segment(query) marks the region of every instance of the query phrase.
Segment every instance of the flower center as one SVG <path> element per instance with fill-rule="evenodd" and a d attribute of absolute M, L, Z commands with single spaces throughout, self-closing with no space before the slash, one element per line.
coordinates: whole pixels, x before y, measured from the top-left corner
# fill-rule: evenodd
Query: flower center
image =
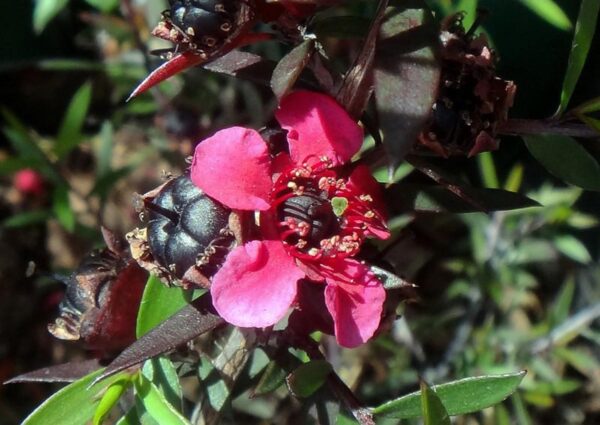
<path fill-rule="evenodd" d="M 344 178 L 340 178 L 328 158 L 311 158 L 301 165 L 292 167 L 281 173 L 274 184 L 272 205 L 277 213 L 279 236 L 292 256 L 306 260 L 316 260 L 325 257 L 348 257 L 357 253 L 364 238 L 368 222 L 375 214 L 370 207 L 371 197 L 367 194 L 362 194 Z"/>

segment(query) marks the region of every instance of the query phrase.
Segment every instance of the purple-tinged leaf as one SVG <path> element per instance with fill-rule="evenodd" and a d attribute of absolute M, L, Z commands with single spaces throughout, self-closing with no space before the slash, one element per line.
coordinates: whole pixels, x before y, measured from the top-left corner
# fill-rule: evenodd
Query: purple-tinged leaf
<path fill-rule="evenodd" d="M 360 117 L 365 109 L 373 91 L 373 65 L 378 36 L 386 8 L 388 4 L 388 0 L 380 0 L 376 14 L 361 50 L 352 67 L 348 72 L 336 97 L 337 101 L 344 106 L 350 115 L 357 119 Z"/>
<path fill-rule="evenodd" d="M 438 32 L 430 12 L 423 0 L 415 0 L 406 7 L 406 2 L 396 1 L 390 2 L 391 6 L 386 10 L 385 19 L 381 26 L 380 37 L 375 56 L 374 71 L 374 87 L 376 103 L 385 146 L 390 157 L 392 165 L 397 165 L 410 150 L 430 115 L 432 106 L 437 96 L 440 74 L 440 66 L 436 53 L 439 47 Z"/>
<path fill-rule="evenodd" d="M 47 382 L 51 383 L 62 382 L 73 382 L 83 377 L 100 368 L 102 366 L 97 358 L 80 362 L 72 362 L 43 368 L 22 374 L 8 380 L 4 384 L 22 383 L 31 382 Z"/>
<path fill-rule="evenodd" d="M 394 184 L 386 189 L 385 195 L 390 211 L 394 214 L 409 212 L 456 213 L 501 211 L 540 206 L 537 202 L 521 194 L 500 189 L 484 189 L 468 187 L 469 196 L 477 200 L 477 207 L 442 187 L 436 186 L 412 184 Z"/>
<path fill-rule="evenodd" d="M 211 330 L 225 322 L 214 312 L 209 295 L 204 295 L 175 314 L 165 321 L 148 332 L 126 349 L 108 365 L 104 372 L 94 381 L 96 382 L 149 359 L 168 352 L 202 334 Z"/>
<path fill-rule="evenodd" d="M 276 66 L 276 62 L 251 53 L 239 51 L 233 51 L 225 55 L 204 66 L 207 70 L 251 81 L 265 85 L 269 85 L 272 72 Z"/>
<path fill-rule="evenodd" d="M 274 93 L 279 100 L 287 94 L 293 87 L 303 70 L 309 62 L 315 50 L 315 40 L 308 39 L 292 49 L 289 53 L 280 60 L 273 71 L 271 78 L 270 85 Z"/>

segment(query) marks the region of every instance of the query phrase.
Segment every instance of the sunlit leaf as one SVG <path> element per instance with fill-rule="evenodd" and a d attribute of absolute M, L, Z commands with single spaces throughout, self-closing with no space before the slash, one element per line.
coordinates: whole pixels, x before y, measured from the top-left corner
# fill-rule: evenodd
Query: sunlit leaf
<path fill-rule="evenodd" d="M 576 107 L 573 111 L 579 114 L 586 114 L 595 112 L 600 111 L 600 96 L 587 101 L 580 105 Z"/>
<path fill-rule="evenodd" d="M 421 403 L 424 425 L 450 425 L 451 423 L 449 415 L 437 394 L 422 380 L 420 384 L 421 392 Z"/>
<path fill-rule="evenodd" d="M 36 0 L 35 8 L 33 12 L 33 26 L 36 33 L 40 33 L 44 30 L 48 23 L 66 7 L 69 1 L 70 0 Z"/>
<path fill-rule="evenodd" d="M 556 2 L 555 0 L 520 0 L 522 3 L 541 18 L 550 24 L 562 30 L 568 30 L 572 28 L 571 22 L 565 13 Z"/>
<path fill-rule="evenodd" d="M 157 277 L 152 274 L 149 278 L 144 290 L 137 317 L 136 332 L 137 337 L 139 338 L 181 309 L 190 301 L 191 293 L 178 287 L 168 287 Z"/>
<path fill-rule="evenodd" d="M 493 375 L 467 378 L 449 383 L 435 386 L 433 388 L 449 414 L 453 416 L 478 411 L 500 402 L 514 392 L 525 375 L 524 371 L 517 373 L 502 375 Z M 415 418 L 421 416 L 421 392 L 414 392 L 398 399 L 387 402 L 373 409 L 373 413 L 379 416 L 398 418 Z"/>
<path fill-rule="evenodd" d="M 136 397 L 139 397 L 150 415 L 160 424 L 179 425 L 190 425 L 190 422 L 184 417 L 171 405 L 160 391 L 156 387 L 152 382 L 145 378 L 143 374 L 139 374 L 137 379 L 135 379 L 134 383 L 136 391 Z"/>
<path fill-rule="evenodd" d="M 113 408 L 127 389 L 131 384 L 131 380 L 126 377 L 115 382 L 108 387 L 102 396 L 95 411 L 92 421 L 93 425 L 98 425 L 102 424 L 105 417 Z"/>
<path fill-rule="evenodd" d="M 179 412 L 183 412 L 183 394 L 178 374 L 172 362 L 166 357 L 162 357 L 154 358 L 145 362 L 142 372 L 160 391 L 171 405 L 175 407 Z"/>
<path fill-rule="evenodd" d="M 599 0 L 582 0 L 581 2 L 570 54 L 561 92 L 560 104 L 558 109 L 556 115 L 561 115 L 566 109 L 585 63 L 596 28 L 600 6 Z M 533 2 L 538 2 L 535 0 L 530 0 Z"/>
<path fill-rule="evenodd" d="M 589 154 L 585 148 L 572 138 L 566 136 L 554 135 L 530 135 L 523 138 L 531 154 L 552 174 L 568 183 L 590 190 L 600 190 L 600 166 L 594 157 Z"/>
<path fill-rule="evenodd" d="M 91 420 L 99 402 L 98 395 L 115 382 L 127 377 L 127 373 L 122 373 L 111 377 L 105 381 L 90 386 L 94 379 L 99 376 L 102 370 L 98 370 L 72 383 L 58 391 L 45 401 L 32 413 L 25 419 L 22 425 L 47 425 L 51 424 L 70 425 L 80 425 L 86 423 Z"/>

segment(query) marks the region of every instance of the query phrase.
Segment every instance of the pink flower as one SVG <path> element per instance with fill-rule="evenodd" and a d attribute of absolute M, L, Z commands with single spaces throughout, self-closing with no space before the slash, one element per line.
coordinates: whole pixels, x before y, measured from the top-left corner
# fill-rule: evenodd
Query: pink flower
<path fill-rule="evenodd" d="M 282 153 L 272 158 L 265 142 L 256 130 L 234 127 L 220 131 L 197 146 L 191 168 L 191 180 L 208 195 L 232 209 L 260 212 L 257 217 L 262 239 L 250 241 L 232 251 L 212 280 L 211 291 L 215 308 L 224 319 L 235 325 L 245 327 L 263 327 L 272 325 L 281 319 L 296 300 L 298 281 L 305 277 L 318 284 L 325 284 L 325 304 L 333 319 L 335 335 L 341 346 L 354 347 L 370 339 L 379 326 L 385 294 L 381 283 L 363 263 L 354 259 L 366 237 L 388 238 L 389 234 L 383 214 L 378 185 L 364 165 L 351 170 L 344 166 L 359 149 L 363 141 L 363 131 L 332 98 L 318 93 L 297 91 L 284 98 L 275 116 L 287 133 L 289 153 Z"/>

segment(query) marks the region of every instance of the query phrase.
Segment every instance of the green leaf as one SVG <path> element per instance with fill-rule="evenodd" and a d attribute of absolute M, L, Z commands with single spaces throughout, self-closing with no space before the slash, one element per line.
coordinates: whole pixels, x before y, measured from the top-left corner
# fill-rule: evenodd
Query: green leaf
<path fill-rule="evenodd" d="M 518 163 L 518 164 L 514 165 L 509 174 L 504 185 L 504 189 L 508 191 L 514 192 L 518 192 L 521 187 L 523 180 L 523 174 L 524 168 L 522 164 Z"/>
<path fill-rule="evenodd" d="M 263 395 L 274 391 L 282 385 L 285 381 L 286 376 L 287 372 L 274 361 L 271 361 L 267 366 L 255 388 L 253 392 L 254 395 Z"/>
<path fill-rule="evenodd" d="M 109 386 L 99 402 L 94 414 L 92 421 L 93 425 L 98 425 L 102 424 L 105 417 L 116 404 L 122 395 L 131 384 L 131 380 L 128 378 L 123 378 Z"/>
<path fill-rule="evenodd" d="M 424 421 L 424 425 L 450 425 L 451 423 L 449 415 L 437 394 L 422 380 L 420 384 L 421 392 L 421 398 L 422 414 Z"/>
<path fill-rule="evenodd" d="M 525 375 L 525 370 L 517 373 L 501 375 L 492 375 L 468 378 L 432 387 L 451 416 L 475 412 L 494 405 L 505 399 L 514 392 Z M 387 402 L 373 409 L 373 413 L 380 416 L 398 418 L 415 418 L 421 416 L 421 392 L 414 392 L 398 399 Z"/>
<path fill-rule="evenodd" d="M 82 138 L 81 132 L 88 110 L 91 101 L 92 91 L 92 87 L 90 82 L 86 82 L 77 90 L 67 108 L 56 139 L 54 150 L 58 157 L 62 158 L 81 142 Z"/>
<path fill-rule="evenodd" d="M 557 236 L 554 240 L 557 250 L 566 256 L 574 260 L 584 264 L 588 264 L 592 261 L 592 257 L 584 244 L 580 240 L 571 235 L 566 234 L 564 235 Z"/>
<path fill-rule="evenodd" d="M 153 382 L 168 401 L 172 405 L 177 408 L 178 412 L 183 412 L 183 395 L 178 374 L 172 362 L 167 357 L 157 357 L 149 360 L 145 362 L 142 370 L 145 376 Z"/>
<path fill-rule="evenodd" d="M 33 26 L 36 33 L 41 33 L 45 28 L 47 24 L 67 6 L 69 0 L 37 0 L 35 6 L 33 13 Z"/>
<path fill-rule="evenodd" d="M 76 220 L 74 213 L 71 208 L 69 198 L 69 192 L 67 186 L 61 185 L 55 188 L 53 195 L 52 209 L 56 217 L 60 223 L 67 231 L 72 233 L 75 230 Z"/>
<path fill-rule="evenodd" d="M 585 63 L 596 27 L 600 5 L 599 0 L 582 0 L 581 3 L 570 54 L 561 92 L 560 105 L 555 115 L 560 116 L 566 109 Z"/>
<path fill-rule="evenodd" d="M 148 412 L 158 423 L 172 425 L 190 425 L 190 422 L 177 411 L 167 400 L 154 384 L 147 379 L 143 374 L 139 374 L 137 379 L 134 380 L 136 395 L 141 401 Z"/>
<path fill-rule="evenodd" d="M 595 112 L 600 111 L 600 96 L 587 101 L 573 109 L 573 111 L 577 114 L 586 114 Z"/>
<path fill-rule="evenodd" d="M 22 425 L 81 425 L 89 422 L 92 418 L 99 402 L 99 395 L 108 387 L 114 383 L 127 377 L 129 375 L 124 372 L 115 375 L 90 387 L 91 382 L 101 373 L 102 369 L 90 374 L 72 383 L 58 391 L 45 401 L 32 413 L 25 419 Z"/>
<path fill-rule="evenodd" d="M 485 188 L 489 188 L 496 189 L 500 187 L 498 178 L 495 166 L 491 152 L 483 152 L 477 156 L 479 168 Z"/>
<path fill-rule="evenodd" d="M 11 216 L 2 222 L 3 227 L 11 228 L 22 227 L 35 224 L 42 223 L 48 220 L 51 215 L 49 211 L 44 210 L 40 211 L 30 211 Z"/>
<path fill-rule="evenodd" d="M 567 320 L 573 299 L 575 288 L 575 284 L 573 278 L 569 278 L 565 283 L 556 299 L 551 307 L 550 312 L 552 322 L 549 326 L 553 327 L 558 325 Z"/>
<path fill-rule="evenodd" d="M 315 360 L 303 364 L 295 370 L 286 378 L 286 382 L 291 393 L 299 397 L 309 397 L 323 385 L 327 377 L 333 371 L 331 366 L 326 360 Z"/>
<path fill-rule="evenodd" d="M 600 120 L 595 118 L 584 115 L 578 115 L 578 118 L 589 127 L 594 130 L 600 133 Z"/>
<path fill-rule="evenodd" d="M 570 30 L 572 26 L 571 22 L 566 14 L 554 0 L 521 0 L 522 3 L 541 18 L 550 24 L 562 30 Z"/>
<path fill-rule="evenodd" d="M 564 181 L 589 190 L 600 190 L 600 166 L 596 160 L 577 142 L 571 137 L 556 135 L 530 135 L 528 136 L 523 136 L 527 147 L 531 154 L 553 175 Z"/>
<path fill-rule="evenodd" d="M 88 4 L 96 8 L 105 13 L 107 13 L 113 10 L 118 6 L 119 2 L 119 0 L 85 0 Z"/>
<path fill-rule="evenodd" d="M 160 281 L 158 277 L 151 275 L 145 287 L 137 317 L 136 332 L 137 339 L 171 316 L 185 306 L 190 300 L 190 293 L 178 287 L 168 287 Z"/>

